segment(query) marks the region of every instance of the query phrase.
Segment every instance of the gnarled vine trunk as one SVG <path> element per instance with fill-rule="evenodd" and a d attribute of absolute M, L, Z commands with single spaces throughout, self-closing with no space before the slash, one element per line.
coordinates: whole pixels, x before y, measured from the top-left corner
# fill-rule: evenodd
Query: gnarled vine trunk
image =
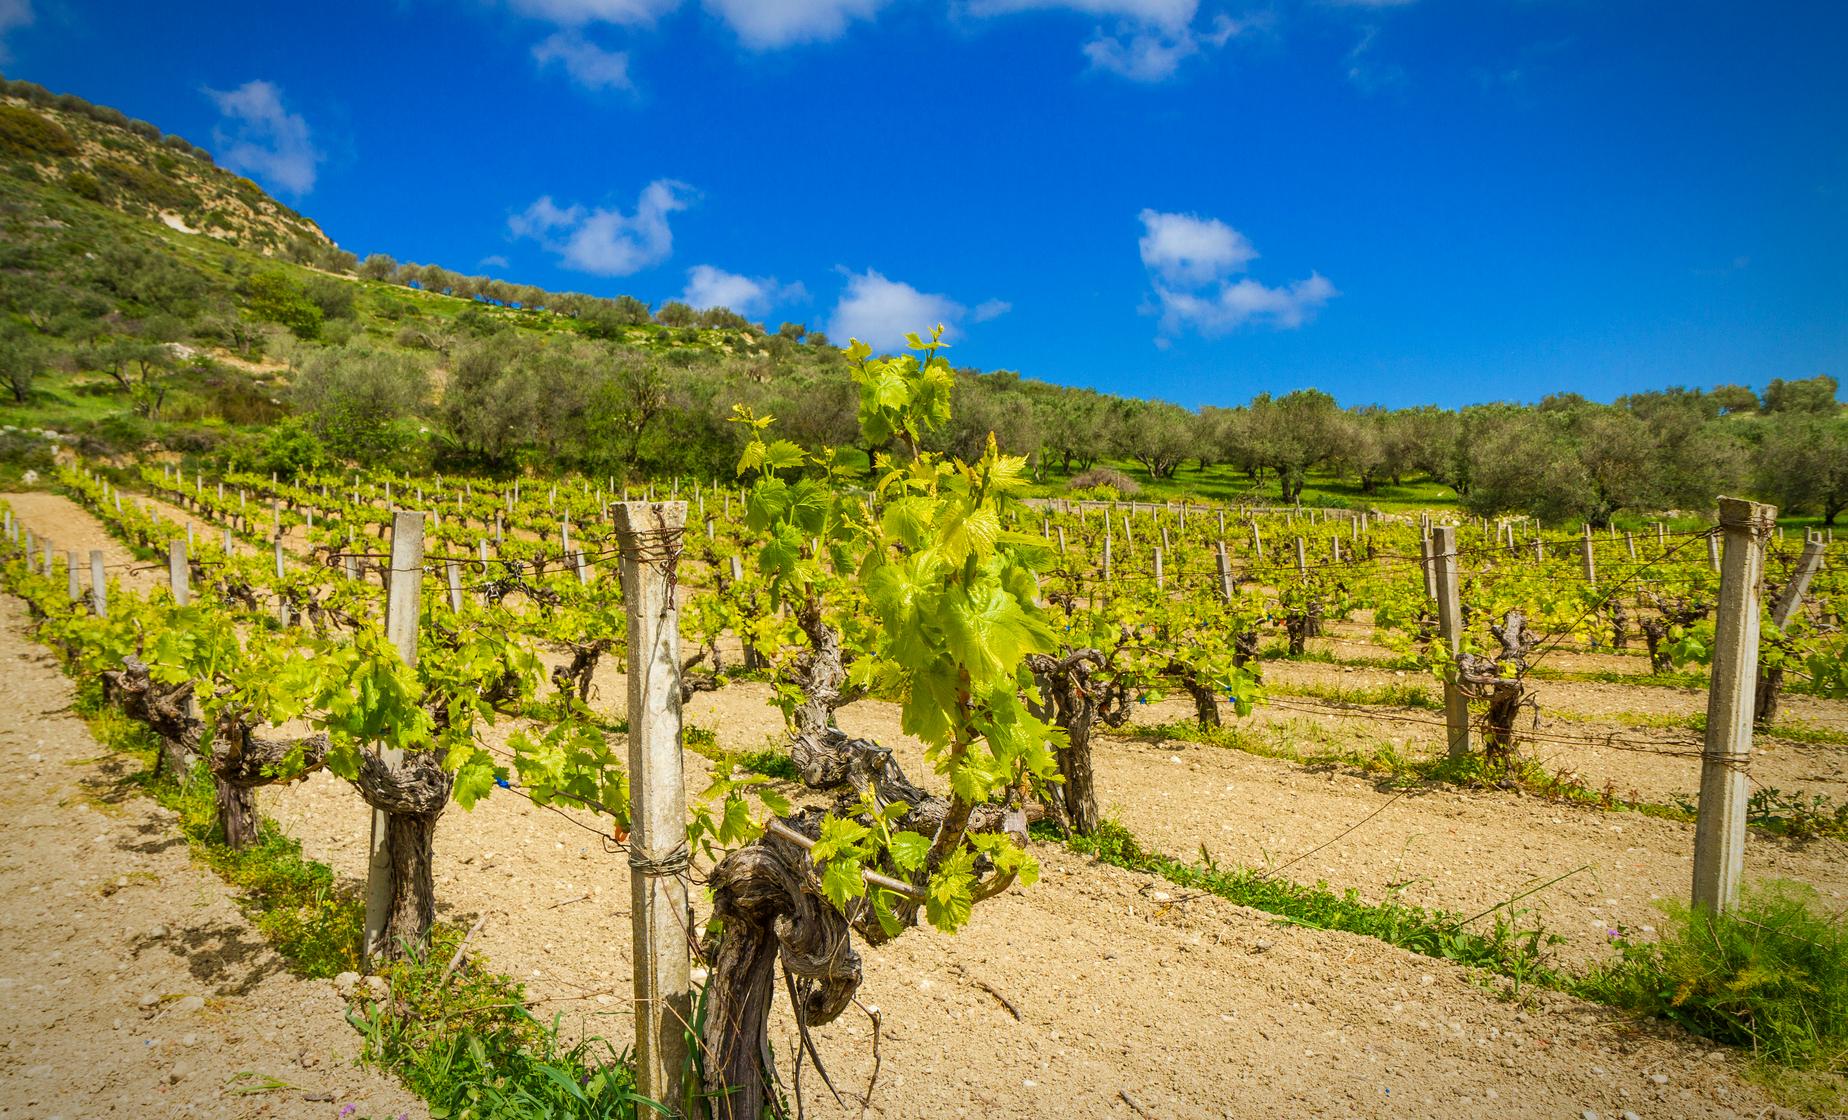
<path fill-rule="evenodd" d="M 793 711 L 793 737 L 790 754 L 805 784 L 814 790 L 840 787 L 857 763 L 849 747 L 853 742 L 834 725 L 834 710 L 854 697 L 848 689 L 844 656 L 838 631 L 821 617 L 820 604 L 810 599 L 797 606 L 795 613 L 798 624 L 812 644 L 798 666 L 803 698 Z"/>
<path fill-rule="evenodd" d="M 367 804 L 385 814 L 387 850 L 392 858 L 382 927 L 369 930 L 365 954 L 368 961 L 400 959 L 408 950 L 426 946 L 434 916 L 433 839 L 437 821 L 448 802 L 453 780 L 433 751 L 408 752 L 393 766 L 372 752 L 361 752 L 355 784 Z"/>
<path fill-rule="evenodd" d="M 1786 670 L 1782 666 L 1768 668 L 1761 665 L 1758 671 L 1754 699 L 1754 729 L 1760 732 L 1769 731 L 1776 719 Z"/>
<path fill-rule="evenodd" d="M 784 1114 L 766 1030 L 779 959 L 801 1030 L 831 1022 L 848 1006 L 861 981 L 861 963 L 850 933 L 856 931 L 873 946 L 890 939 L 870 906 L 855 904 L 852 914 L 843 914 L 824 898 L 806 847 L 769 830 L 755 843 L 727 854 L 707 877 L 719 930 L 704 948 L 712 969 L 707 986 L 702 1044 L 705 1095 L 715 1120 L 751 1120 Z M 902 802 L 909 807 L 890 827 L 949 838 L 951 848 L 961 843 L 966 832 L 1003 832 L 1025 845 L 1025 816 L 998 804 L 968 805 L 925 794 L 906 778 L 887 750 L 865 740 L 847 740 L 857 779 L 872 783 L 879 806 Z M 985 856 L 977 856 L 973 898 L 978 903 L 1007 889 L 1014 874 L 997 874 Z M 817 839 L 822 811 L 813 809 L 778 820 L 791 833 Z M 902 900 L 894 909 L 901 926 L 916 924 L 916 903 Z M 844 795 L 833 811 L 850 815 L 859 797 Z"/>
<path fill-rule="evenodd" d="M 1521 611 L 1508 611 L 1501 626 L 1490 624 L 1490 631 L 1502 648 L 1492 657 L 1468 653 L 1458 656 L 1457 681 L 1467 696 L 1488 701 L 1484 732 L 1485 758 L 1490 762 L 1504 767 L 1517 759 L 1517 742 L 1513 723 L 1526 702 L 1527 690 L 1524 679 L 1528 657 L 1537 643 L 1536 637 L 1526 627 Z M 1515 670 L 1512 676 L 1503 675 L 1506 668 Z"/>
<path fill-rule="evenodd" d="M 157 765 L 168 769 L 183 781 L 196 761 L 202 733 L 202 722 L 192 711 L 194 687 L 191 681 L 166 686 L 151 679 L 148 665 L 133 655 L 123 657 L 121 669 L 102 672 L 104 699 L 117 703 L 129 717 L 143 722 L 157 734 L 161 741 L 161 754 Z"/>
<path fill-rule="evenodd" d="M 234 713 L 226 712 L 220 719 L 207 762 L 214 781 L 218 822 L 226 844 L 233 848 L 245 848 L 259 840 L 261 824 L 253 790 L 275 782 L 296 780 L 322 767 L 330 742 L 325 734 L 317 734 L 298 740 L 261 738 Z"/>
<path fill-rule="evenodd" d="M 790 841 L 769 834 L 757 843 L 728 854 L 707 878 L 721 930 L 707 954 L 713 968 L 706 992 L 703 1042 L 705 1090 L 714 1120 L 757 1120 L 766 1115 L 783 1116 L 767 1034 L 768 1015 L 774 998 L 776 963 L 782 961 L 803 1031 L 832 1021 L 849 1005 L 862 980 L 861 960 L 852 942 L 847 919 L 820 895 L 806 851 Z"/>
<path fill-rule="evenodd" d="M 1044 785 L 1039 799 L 1062 829 L 1080 835 L 1092 835 L 1102 823 L 1095 788 L 1090 739 L 1097 719 L 1119 722 L 1128 715 L 1121 689 L 1099 679 L 1097 674 L 1108 662 L 1100 651 L 1086 647 L 1057 656 L 1034 654 L 1027 657 L 1028 668 L 1033 672 L 1043 703 L 1034 713 L 1066 732 L 1067 743 L 1055 749 L 1055 761 L 1063 782 Z"/>

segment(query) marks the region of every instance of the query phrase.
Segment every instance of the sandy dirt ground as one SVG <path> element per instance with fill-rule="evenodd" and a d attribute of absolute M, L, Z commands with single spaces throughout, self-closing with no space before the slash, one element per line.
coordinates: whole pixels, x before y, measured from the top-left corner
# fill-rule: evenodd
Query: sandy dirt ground
<path fill-rule="evenodd" d="M 1356 936 L 1285 926 L 1269 916 L 1041 845 L 1044 881 L 985 903 L 956 938 L 921 929 L 867 953 L 861 1004 L 879 1009 L 882 1066 L 868 1114 L 887 1117 L 1205 1116 L 1551 1117 L 1749 1117 L 1783 1114 L 1741 1076 L 1737 1055 L 1558 994 L 1527 991 L 1512 999 L 1469 971 Z M 1151 847 L 1189 858 L 1203 848 L 1221 860 L 1284 868 L 1287 877 L 1473 913 L 1565 872 L 1574 875 L 1517 905 L 1566 937 L 1566 960 L 1595 958 L 1616 923 L 1641 929 L 1656 917 L 1652 899 L 1685 893 L 1692 836 L 1688 826 L 1489 791 L 1436 790 L 1398 796 L 1363 779 L 1219 748 L 1106 740 L 1098 752 L 1102 800 Z M 438 827 L 435 871 L 441 916 L 463 924 L 488 916 L 476 939 L 491 963 L 525 981 L 538 1013 L 561 1013 L 570 1032 L 628 1039 L 629 937 L 627 863 L 584 815 L 540 809 L 515 794 L 498 793 L 469 813 L 451 808 Z M 295 786 L 261 790 L 262 808 L 350 884 L 363 877 L 368 813 L 349 786 L 322 774 Z M 872 1071 L 872 1018 L 856 1008 L 814 1034 L 845 1105 L 836 1105 L 810 1068 L 802 1081 L 812 1115 L 855 1115 Z M 742 682 L 694 698 L 686 714 L 732 750 L 763 747 L 781 728 L 766 687 Z M 1787 847 L 1753 838 L 1750 870 L 1806 879 L 1839 900 L 1847 889 L 1843 846 Z M 893 706 L 867 701 L 841 710 L 843 727 L 893 745 L 910 774 L 927 777 L 919 745 L 899 734 Z M 597 674 L 595 706 L 619 713 L 625 688 L 613 665 Z M 796 1031 L 780 999 L 771 1038 L 787 1077 Z M 687 754 L 687 785 L 697 793 L 709 764 Z"/>
<path fill-rule="evenodd" d="M 46 650 L 26 638 L 26 614 L 18 600 L 0 595 L 0 712 L 0 765 L 15 778 L 0 788 L 0 970 L 0 1118 L 185 1116 L 331 1119 L 349 1103 L 365 1116 L 424 1116 L 422 1105 L 393 1079 L 354 1065 L 359 1043 L 331 982 L 296 979 L 233 904 L 221 879 L 191 861 L 171 814 L 122 787 L 123 769 L 69 712 L 74 690 Z"/>

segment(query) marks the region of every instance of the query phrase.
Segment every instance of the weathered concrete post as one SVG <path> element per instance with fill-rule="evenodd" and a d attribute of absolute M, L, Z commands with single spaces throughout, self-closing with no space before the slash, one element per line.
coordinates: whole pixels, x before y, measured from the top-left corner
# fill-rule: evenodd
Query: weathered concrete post
<path fill-rule="evenodd" d="M 1810 583 L 1821 566 L 1824 558 L 1825 544 L 1821 538 L 1812 538 L 1806 543 L 1805 548 L 1788 582 L 1778 595 L 1772 606 L 1773 623 L 1780 631 L 1786 628 L 1800 606 Z"/>
<path fill-rule="evenodd" d="M 695 936 L 688 904 L 685 794 L 682 757 L 677 604 L 672 599 L 686 510 L 683 502 L 623 504 L 616 509 L 615 525 L 621 556 L 621 581 L 628 619 L 628 697 L 631 840 L 630 844 L 636 1080 L 640 1096 L 676 1106 L 687 1067 L 686 1034 L 692 1022 L 690 944 Z"/>
<path fill-rule="evenodd" d="M 1757 588 L 1762 574 L 1764 543 L 1775 527 L 1776 507 L 1744 500 L 1719 498 L 1719 525 L 1725 541 L 1715 632 L 1694 851 L 1693 904 L 1698 909 L 1716 913 L 1734 905 L 1742 876 L 1749 792 L 1746 768 L 1751 745 L 1760 622 Z"/>
<path fill-rule="evenodd" d="M 171 595 L 178 606 L 185 607 L 190 604 L 190 592 L 188 554 L 187 545 L 184 540 L 176 538 L 170 541 L 168 561 Z"/>
<path fill-rule="evenodd" d="M 92 606 L 97 617 L 107 617 L 107 593 L 104 554 L 101 550 L 91 550 L 89 554 Z"/>

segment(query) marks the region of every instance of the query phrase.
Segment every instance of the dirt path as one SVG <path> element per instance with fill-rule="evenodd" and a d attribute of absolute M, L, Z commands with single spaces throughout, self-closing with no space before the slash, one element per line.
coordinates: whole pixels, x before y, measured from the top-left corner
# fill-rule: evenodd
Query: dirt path
<path fill-rule="evenodd" d="M 120 789 L 121 768 L 68 711 L 74 690 L 43 648 L 24 637 L 25 613 L 17 599 L 0 595 L 0 708 L 15 717 L 0 723 L 0 764 L 13 779 L 0 787 L 0 895 L 8 899 L 0 940 L 0 1117 L 259 1116 L 327 1120 L 345 1103 L 373 1116 L 423 1115 L 422 1105 L 392 1079 L 353 1065 L 359 1041 L 330 982 L 295 979 L 233 905 L 221 880 L 191 862 L 170 812 Z"/>
<path fill-rule="evenodd" d="M 77 550 L 82 584 L 86 591 L 89 585 L 88 553 L 100 549 L 104 554 L 108 577 L 133 590 L 144 591 L 154 588 L 165 575 L 136 560 L 123 544 L 111 536 L 100 522 L 69 499 L 55 494 L 35 492 L 0 493 L 0 501 L 10 506 L 16 519 L 40 538 L 48 538 L 54 543 L 54 572 L 61 576 L 65 569 L 65 550 Z"/>

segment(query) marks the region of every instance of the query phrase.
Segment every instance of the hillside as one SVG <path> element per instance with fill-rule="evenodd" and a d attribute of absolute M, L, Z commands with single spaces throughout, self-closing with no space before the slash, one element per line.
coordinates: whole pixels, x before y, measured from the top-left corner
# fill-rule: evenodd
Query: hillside
<path fill-rule="evenodd" d="M 274 199 L 255 183 L 216 166 L 208 152 L 145 121 L 134 120 L 109 107 L 93 105 L 71 94 L 56 95 L 31 82 L 6 81 L 0 89 L 0 166 L 7 176 L 55 184 L 76 195 L 134 216 L 159 220 L 175 228 L 202 232 L 249 249 L 273 253 L 300 242 L 318 248 L 332 244 L 316 224 Z"/>
<path fill-rule="evenodd" d="M 860 391 L 841 343 L 793 322 L 771 330 L 727 310 L 567 292 L 340 249 L 312 222 L 155 125 L 25 82 L 6 82 L 0 103 L 0 427 L 53 430 L 94 456 L 171 452 L 285 472 L 347 460 L 388 467 L 498 473 L 561 469 L 628 477 L 730 474 L 741 444 L 734 406 L 777 417 L 776 433 L 809 447 L 853 447 Z M 1397 508 L 1459 504 L 1477 514 L 1528 514 L 1553 522 L 1632 520 L 1667 509 L 1709 510 L 1714 493 L 1750 493 L 1826 523 L 1848 505 L 1848 430 L 1832 378 L 1635 394 L 1608 405 L 1559 394 L 1535 404 L 1391 410 L 1343 406 L 1314 388 L 1193 411 L 993 372 L 959 368 L 952 416 L 925 443 L 974 457 L 992 432 L 1004 451 L 1028 457 L 1040 493 L 1139 491 L 1149 497 Z M 0 473 L 13 477 L 49 464 L 49 441 L 0 431 Z"/>

